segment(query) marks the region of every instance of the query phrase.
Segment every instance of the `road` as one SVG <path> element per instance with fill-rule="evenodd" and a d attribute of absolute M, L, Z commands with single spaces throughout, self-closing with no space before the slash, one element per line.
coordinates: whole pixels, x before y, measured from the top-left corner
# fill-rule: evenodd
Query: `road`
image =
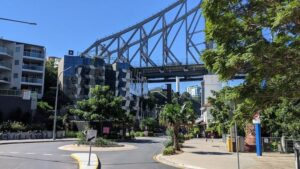
<path fill-rule="evenodd" d="M 61 169 L 77 169 L 77 163 L 69 155 L 73 152 L 59 150 L 58 147 L 68 144 L 71 144 L 75 142 L 59 142 L 51 143 L 53 142 L 47 143 L 38 143 L 16 144 L 12 144 L 0 145 L 0 168 L 11 169 L 54 169 L 52 168 Z M 98 152 L 97 154 L 100 158 L 102 166 L 102 169 L 142 169 L 174 169 L 174 168 L 161 164 L 152 159 L 154 155 L 160 153 L 163 146 L 164 138 L 146 138 L 144 139 L 139 139 L 134 143 L 127 143 L 133 145 L 137 147 L 137 149 L 127 151 L 105 152 Z"/>

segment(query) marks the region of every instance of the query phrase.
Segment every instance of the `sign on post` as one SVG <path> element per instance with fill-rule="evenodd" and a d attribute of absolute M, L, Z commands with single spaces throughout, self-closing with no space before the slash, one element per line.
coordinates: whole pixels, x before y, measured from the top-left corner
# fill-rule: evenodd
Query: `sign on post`
<path fill-rule="evenodd" d="M 93 143 L 95 143 L 97 135 L 97 130 L 88 130 L 86 136 L 86 141 Z"/>

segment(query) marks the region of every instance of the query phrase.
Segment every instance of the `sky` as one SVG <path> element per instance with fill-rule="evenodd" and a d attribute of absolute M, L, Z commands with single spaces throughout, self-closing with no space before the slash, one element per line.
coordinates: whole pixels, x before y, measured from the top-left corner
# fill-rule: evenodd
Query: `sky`
<path fill-rule="evenodd" d="M 23 24 L 4 21 L 0 20 L 0 38 L 45 46 L 47 52 L 47 56 L 56 56 L 61 57 L 66 54 L 69 49 L 74 50 L 76 55 L 87 48 L 96 40 L 117 32 L 143 20 L 165 8 L 177 0 L 84 0 L 25 0 L 1 0 L 0 18 L 6 18 L 38 23 L 37 26 Z M 200 81 L 196 82 L 189 82 L 181 83 L 181 92 L 185 91 L 187 86 L 200 85 Z M 151 84 L 148 89 L 164 86 L 164 84 Z M 173 89 L 176 87 L 172 85 Z"/>

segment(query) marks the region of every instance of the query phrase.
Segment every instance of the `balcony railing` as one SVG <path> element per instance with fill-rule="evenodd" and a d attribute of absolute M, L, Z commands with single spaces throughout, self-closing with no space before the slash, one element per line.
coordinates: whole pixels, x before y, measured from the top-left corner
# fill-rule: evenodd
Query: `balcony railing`
<path fill-rule="evenodd" d="M 6 47 L 0 46 L 0 51 L 1 53 L 5 53 L 11 56 L 13 55 L 13 52 L 7 48 Z"/>
<path fill-rule="evenodd" d="M 5 96 L 22 96 L 22 91 L 20 90 L 2 90 L 4 89 L 0 90 L 0 95 Z"/>
<path fill-rule="evenodd" d="M 0 76 L 0 81 L 10 82 L 10 77 L 4 76 Z"/>
<path fill-rule="evenodd" d="M 27 64 L 23 64 L 23 69 L 35 70 L 39 71 L 43 71 L 43 66 L 33 65 Z"/>
<path fill-rule="evenodd" d="M 43 83 L 43 79 L 35 78 L 22 77 L 22 82 L 31 83 L 37 83 L 42 84 Z"/>
<path fill-rule="evenodd" d="M 0 66 L 3 66 L 11 69 L 12 68 L 12 64 L 10 62 L 0 61 Z"/>
<path fill-rule="evenodd" d="M 39 58 L 43 59 L 44 58 L 43 54 L 35 52 L 24 51 L 24 56 L 32 57 Z"/>

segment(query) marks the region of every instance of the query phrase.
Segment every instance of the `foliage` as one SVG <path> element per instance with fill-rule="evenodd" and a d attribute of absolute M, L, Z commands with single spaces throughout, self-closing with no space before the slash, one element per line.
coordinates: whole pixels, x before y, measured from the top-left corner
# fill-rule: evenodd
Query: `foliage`
<path fill-rule="evenodd" d="M 163 155 L 171 155 L 175 154 L 175 148 L 171 146 L 167 147 L 163 150 Z"/>
<path fill-rule="evenodd" d="M 117 147 L 121 146 L 116 143 L 112 141 L 99 137 L 100 138 L 97 138 L 95 143 L 93 145 L 97 147 Z"/>
<path fill-rule="evenodd" d="M 155 127 L 157 127 L 158 122 L 153 118 L 146 118 L 142 119 L 140 126 L 141 129 L 150 131 L 154 131 Z"/>
<path fill-rule="evenodd" d="M 12 132 L 25 131 L 27 129 L 26 125 L 21 122 L 13 121 L 14 122 L 8 121 L 7 122 L 3 122 L 0 126 L 0 131 L 7 131 Z"/>
<path fill-rule="evenodd" d="M 191 102 L 185 102 L 185 106 L 183 110 L 182 108 L 183 108 L 178 102 L 181 100 L 176 100 L 178 101 L 176 104 L 176 102 L 172 104 L 168 104 L 164 106 L 163 110 L 160 115 L 160 123 L 166 126 L 172 130 L 173 130 L 173 137 L 172 137 L 174 145 L 173 145 L 176 150 L 180 150 L 179 144 L 179 135 L 178 137 L 179 131 L 179 127 L 182 125 L 186 125 L 193 122 L 195 120 L 194 113 L 194 112 L 190 103 Z"/>
<path fill-rule="evenodd" d="M 77 134 L 81 132 L 73 131 L 66 131 L 65 136 L 67 138 L 75 138 L 79 135 Z"/>
<path fill-rule="evenodd" d="M 222 80 L 229 80 L 237 74 L 245 73 L 245 81 L 239 86 L 228 89 L 223 89 L 212 103 L 215 110 L 213 113 L 216 120 L 213 128 L 221 132 L 228 130 L 228 126 L 234 121 L 238 121 L 238 126 L 244 125 L 252 120 L 253 115 L 259 111 L 262 117 L 268 117 L 264 120 L 266 129 L 270 128 L 269 132 L 278 135 L 283 133 L 295 136 L 296 134 L 292 128 L 299 128 L 299 117 L 297 108 L 286 110 L 288 104 L 284 105 L 283 100 L 293 105 L 300 97 L 298 86 L 300 85 L 299 67 L 300 59 L 300 40 L 299 36 L 300 30 L 300 1 L 296 0 L 286 1 L 238 1 L 234 0 L 222 1 L 215 1 L 205 0 L 202 4 L 204 15 L 206 19 L 206 35 L 207 41 L 212 41 L 214 47 L 204 52 L 202 58 L 208 70 L 218 74 Z M 229 121 L 229 112 L 234 106 L 235 108 L 233 119 Z M 287 118 L 293 119 L 287 125 L 283 115 L 287 115 Z"/>
<path fill-rule="evenodd" d="M 122 106 L 122 98 L 120 97 L 115 97 L 111 91 L 109 90 L 109 86 L 102 86 L 96 85 L 95 87 L 90 89 L 90 98 L 86 100 L 79 101 L 77 102 L 77 106 L 75 109 L 71 109 L 71 112 L 85 120 L 92 121 L 97 121 L 99 122 L 108 120 L 113 121 L 118 121 L 122 120 L 125 113 L 121 106 Z"/>
<path fill-rule="evenodd" d="M 54 60 L 48 60 L 50 61 L 46 61 L 45 68 L 45 78 L 44 89 L 44 93 L 43 100 L 47 102 L 52 106 L 54 106 L 55 102 L 55 91 L 57 80 L 58 73 L 58 69 L 54 67 Z"/>
<path fill-rule="evenodd" d="M 134 133 L 134 136 L 137 137 L 144 137 L 144 132 L 142 131 L 138 131 Z"/>
<path fill-rule="evenodd" d="M 165 148 L 166 147 L 174 146 L 172 145 L 174 144 L 172 139 L 167 141 L 164 143 Z"/>

